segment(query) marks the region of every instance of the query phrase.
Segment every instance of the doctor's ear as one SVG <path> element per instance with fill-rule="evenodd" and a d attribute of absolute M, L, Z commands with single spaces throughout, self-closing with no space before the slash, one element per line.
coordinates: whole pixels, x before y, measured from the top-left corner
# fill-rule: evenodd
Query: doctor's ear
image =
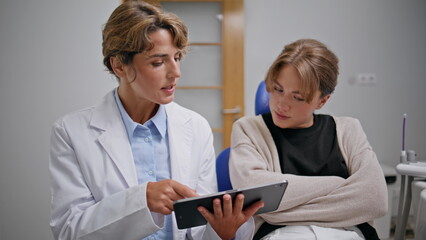
<path fill-rule="evenodd" d="M 110 64 L 112 69 L 117 77 L 121 78 L 124 77 L 125 72 L 124 68 L 124 64 L 116 57 L 110 57 Z"/>

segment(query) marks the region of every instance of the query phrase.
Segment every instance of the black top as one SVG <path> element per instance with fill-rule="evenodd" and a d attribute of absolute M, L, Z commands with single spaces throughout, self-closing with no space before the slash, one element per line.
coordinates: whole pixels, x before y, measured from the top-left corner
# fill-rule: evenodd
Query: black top
<path fill-rule="evenodd" d="M 309 176 L 339 176 L 346 179 L 349 175 L 347 167 L 339 147 L 336 132 L 336 125 L 334 119 L 328 115 L 318 115 L 314 114 L 314 123 L 310 128 L 296 129 L 283 129 L 276 126 L 273 122 L 271 113 L 267 113 L 262 116 L 274 140 L 279 156 L 282 173 Z"/>

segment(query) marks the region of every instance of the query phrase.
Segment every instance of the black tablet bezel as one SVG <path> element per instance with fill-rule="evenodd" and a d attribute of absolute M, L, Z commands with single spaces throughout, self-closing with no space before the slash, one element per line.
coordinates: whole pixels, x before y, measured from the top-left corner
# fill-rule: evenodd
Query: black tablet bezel
<path fill-rule="evenodd" d="M 181 199 L 174 202 L 174 210 L 177 223 L 179 229 L 184 229 L 199 226 L 208 223 L 197 209 L 198 206 L 203 206 L 211 212 L 213 212 L 213 200 L 216 198 L 221 198 L 225 194 L 229 194 L 234 199 L 237 194 L 242 193 L 244 194 L 244 208 L 260 200 L 264 201 L 264 207 L 258 210 L 255 214 L 259 214 L 274 211 L 278 208 L 287 186 L 289 182 L 285 181 L 278 182 L 247 188 L 230 190 L 191 198 Z"/>

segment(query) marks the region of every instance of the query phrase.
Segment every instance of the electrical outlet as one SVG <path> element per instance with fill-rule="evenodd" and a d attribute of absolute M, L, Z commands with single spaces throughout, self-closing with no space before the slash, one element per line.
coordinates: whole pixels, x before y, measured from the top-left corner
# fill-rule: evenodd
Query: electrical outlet
<path fill-rule="evenodd" d="M 377 78 L 375 74 L 373 73 L 361 73 L 357 75 L 357 81 L 356 81 L 358 85 L 363 86 L 373 86 L 377 84 Z"/>

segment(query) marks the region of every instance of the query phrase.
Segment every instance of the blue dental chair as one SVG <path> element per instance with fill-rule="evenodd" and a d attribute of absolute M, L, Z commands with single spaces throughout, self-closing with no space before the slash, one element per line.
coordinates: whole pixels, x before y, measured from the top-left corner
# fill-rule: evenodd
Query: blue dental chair
<path fill-rule="evenodd" d="M 217 177 L 218 191 L 224 191 L 232 189 L 232 185 L 230 180 L 229 171 L 229 165 L 228 165 L 230 153 L 230 146 L 221 152 L 218 156 L 216 160 L 216 173 Z M 269 94 L 266 90 L 266 86 L 264 81 L 261 81 L 258 86 L 256 93 L 255 100 L 255 115 L 259 115 L 270 112 L 269 105 Z"/>
<path fill-rule="evenodd" d="M 258 88 L 256 92 L 255 101 L 255 115 L 259 115 L 263 114 L 268 113 L 270 112 L 269 103 L 269 94 L 266 89 L 266 85 L 264 81 L 263 81 L 259 83 Z"/>

